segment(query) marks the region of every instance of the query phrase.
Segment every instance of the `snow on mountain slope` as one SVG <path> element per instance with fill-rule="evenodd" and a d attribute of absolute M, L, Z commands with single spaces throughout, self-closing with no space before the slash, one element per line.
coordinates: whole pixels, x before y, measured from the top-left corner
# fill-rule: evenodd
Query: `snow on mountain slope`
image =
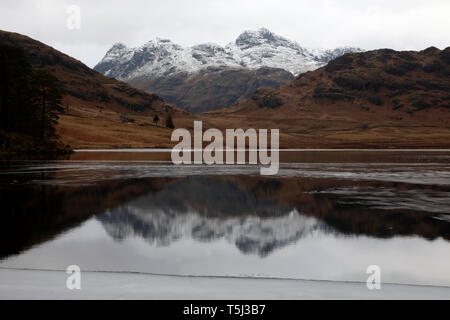
<path fill-rule="evenodd" d="M 284 69 L 296 75 L 319 68 L 331 60 L 348 52 L 358 52 L 363 50 L 356 48 L 346 47 L 330 50 L 316 49 L 312 50 L 302 47 L 297 43 L 275 34 L 264 28 L 254 31 L 245 31 L 233 42 L 224 47 L 211 43 L 201 44 L 185 48 L 166 39 L 159 38 L 148 42 L 142 46 L 134 48 L 129 48 L 120 43 L 115 44 L 106 54 L 102 60 L 94 69 L 108 76 L 127 81 L 140 77 L 166 76 L 182 72 L 193 73 L 208 67 L 244 67 L 252 69 L 257 69 L 263 67 L 271 67 Z"/>
<path fill-rule="evenodd" d="M 319 68 L 323 64 L 316 59 L 307 49 L 303 48 L 298 44 L 275 34 L 263 28 L 256 31 L 245 31 L 237 38 L 235 42 L 228 44 L 225 48 L 233 57 L 242 66 L 250 68 L 271 67 L 284 69 L 294 74 L 294 75 Z"/>

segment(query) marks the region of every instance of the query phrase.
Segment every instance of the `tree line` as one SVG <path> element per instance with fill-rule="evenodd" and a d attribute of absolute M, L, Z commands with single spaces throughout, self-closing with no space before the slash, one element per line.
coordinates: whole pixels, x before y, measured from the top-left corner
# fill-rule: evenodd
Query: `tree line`
<path fill-rule="evenodd" d="M 175 127 L 173 122 L 172 115 L 171 117 L 170 113 L 166 119 L 165 126 L 170 129 L 174 129 Z M 153 123 L 154 121 L 155 125 L 158 125 L 158 123 L 160 120 L 159 116 L 157 115 L 155 115 L 153 119 Z"/>
<path fill-rule="evenodd" d="M 62 105 L 64 92 L 57 78 L 48 72 L 41 70 L 34 70 L 21 49 L 0 43 L 0 130 L 7 132 L 14 132 L 26 134 L 45 140 L 56 138 L 56 132 L 55 128 L 58 118 L 58 113 L 65 111 Z"/>

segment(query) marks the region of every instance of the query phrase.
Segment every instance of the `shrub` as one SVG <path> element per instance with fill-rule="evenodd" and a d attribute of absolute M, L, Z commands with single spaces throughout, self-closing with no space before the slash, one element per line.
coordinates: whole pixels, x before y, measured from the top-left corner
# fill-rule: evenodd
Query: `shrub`
<path fill-rule="evenodd" d="M 318 99 L 323 98 L 333 100 L 331 101 L 348 100 L 353 101 L 354 97 L 350 95 L 344 94 L 344 91 L 340 89 L 334 88 L 326 88 L 322 85 L 318 85 L 315 89 L 313 93 L 313 98 Z"/>
<path fill-rule="evenodd" d="M 348 54 L 346 54 L 333 60 L 328 63 L 325 69 L 328 72 L 332 72 L 340 70 L 349 69 L 352 67 L 353 58 Z"/>
<path fill-rule="evenodd" d="M 166 127 L 172 129 L 174 129 L 175 128 L 171 115 L 169 115 L 166 120 Z"/>
<path fill-rule="evenodd" d="M 440 61 L 434 60 L 433 62 L 426 65 L 422 67 L 423 71 L 430 73 L 439 71 L 444 68 L 441 63 L 438 62 Z"/>
<path fill-rule="evenodd" d="M 271 92 L 267 93 L 262 95 L 263 96 L 256 94 L 251 99 L 255 100 L 260 108 L 267 108 L 274 109 L 279 107 L 283 104 L 283 100 L 279 97 L 278 93 Z"/>
<path fill-rule="evenodd" d="M 391 65 L 386 66 L 382 69 L 388 74 L 401 76 L 408 72 L 413 70 L 421 66 L 417 63 L 413 62 L 402 61 L 398 61 Z"/>
<path fill-rule="evenodd" d="M 416 112 L 418 110 L 421 110 L 429 108 L 432 105 L 426 101 L 426 96 L 420 95 L 411 95 L 408 99 L 408 100 L 411 104 L 413 106 L 416 108 Z"/>
<path fill-rule="evenodd" d="M 450 65 L 450 47 L 447 47 L 446 49 L 442 51 L 439 55 L 442 61 L 448 65 Z"/>

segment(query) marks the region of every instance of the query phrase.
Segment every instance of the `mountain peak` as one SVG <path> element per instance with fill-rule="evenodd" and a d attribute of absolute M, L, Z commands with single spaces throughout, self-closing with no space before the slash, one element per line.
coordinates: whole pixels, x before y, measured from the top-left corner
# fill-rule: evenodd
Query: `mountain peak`
<path fill-rule="evenodd" d="M 294 43 L 281 36 L 278 35 L 271 31 L 266 28 L 261 28 L 257 30 L 249 30 L 245 31 L 239 35 L 235 42 L 236 45 L 242 49 L 246 49 L 257 46 L 266 45 L 277 47 L 282 46 L 291 47 L 295 45 Z"/>
<path fill-rule="evenodd" d="M 255 32 L 263 38 L 269 40 L 275 38 L 280 38 L 280 36 L 279 36 L 268 29 L 263 27 L 261 27 Z"/>
<path fill-rule="evenodd" d="M 118 51 L 126 49 L 127 47 L 124 43 L 118 42 L 116 43 L 111 47 L 109 51 L 113 52 L 114 51 Z"/>
<path fill-rule="evenodd" d="M 109 49 L 105 55 L 105 56 L 102 61 L 106 62 L 113 61 L 123 56 L 128 49 L 126 45 L 120 42 L 117 42 Z"/>
<path fill-rule="evenodd" d="M 177 45 L 174 43 L 169 39 L 168 38 L 156 37 L 157 38 L 148 41 L 141 46 L 136 48 L 152 47 L 171 46 Z"/>
<path fill-rule="evenodd" d="M 199 44 L 188 47 L 183 47 L 167 39 L 159 38 L 149 41 L 140 47 L 130 48 L 121 43 L 116 43 L 94 69 L 112 77 L 122 80 L 130 80 L 135 78 L 167 75 L 181 72 L 194 73 L 202 69 L 209 67 L 225 66 L 232 67 L 243 67 L 251 69 L 257 69 L 262 67 L 281 68 L 295 75 L 308 71 L 314 70 L 322 66 L 330 60 L 345 53 L 355 51 L 351 49 L 339 49 L 334 51 L 318 50 L 311 50 L 301 47 L 298 43 L 278 35 L 266 28 L 260 28 L 256 30 L 248 30 L 241 33 L 236 40 L 223 47 L 213 43 L 207 43 Z"/>
<path fill-rule="evenodd" d="M 170 43 L 173 42 L 169 39 L 168 38 L 156 37 L 156 42 L 159 43 Z"/>
<path fill-rule="evenodd" d="M 264 27 L 262 27 L 256 30 L 246 30 L 241 33 L 238 38 L 241 37 L 249 36 L 266 38 L 277 37 L 277 35 L 268 29 Z"/>

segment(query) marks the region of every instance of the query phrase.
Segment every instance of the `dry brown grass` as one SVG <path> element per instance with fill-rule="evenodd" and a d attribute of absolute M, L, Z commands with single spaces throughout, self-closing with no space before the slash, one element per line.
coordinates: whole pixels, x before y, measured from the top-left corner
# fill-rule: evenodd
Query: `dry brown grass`
<path fill-rule="evenodd" d="M 194 120 L 203 120 L 204 130 L 213 126 L 221 129 L 232 128 L 280 128 L 280 147 L 285 148 L 449 148 L 450 128 L 433 126 L 407 121 L 401 124 L 393 122 L 371 122 L 368 126 L 354 121 L 332 120 L 320 120 L 309 117 L 275 121 L 270 117 L 266 119 L 249 118 L 237 115 L 221 116 L 202 115 L 196 116 L 187 115 L 174 117 L 175 127 L 192 129 Z M 58 132 L 64 142 L 77 149 L 144 148 L 171 148 L 175 143 L 170 140 L 173 130 L 152 124 L 152 117 L 138 114 L 128 114 L 127 117 L 134 120 L 134 123 L 123 123 L 119 112 L 105 110 L 100 111 L 87 107 L 74 107 L 69 115 L 61 115 L 58 127 Z"/>
<path fill-rule="evenodd" d="M 126 122 L 122 122 L 119 113 L 112 111 L 93 112 L 90 108 L 73 108 L 73 112 L 68 115 L 61 115 L 57 131 L 64 142 L 77 149 L 128 148 L 158 148 L 170 146 L 170 137 L 172 130 L 164 127 L 153 124 L 151 116 L 137 116 L 139 115 L 127 116 L 131 119 L 134 119 L 135 123 Z"/>

